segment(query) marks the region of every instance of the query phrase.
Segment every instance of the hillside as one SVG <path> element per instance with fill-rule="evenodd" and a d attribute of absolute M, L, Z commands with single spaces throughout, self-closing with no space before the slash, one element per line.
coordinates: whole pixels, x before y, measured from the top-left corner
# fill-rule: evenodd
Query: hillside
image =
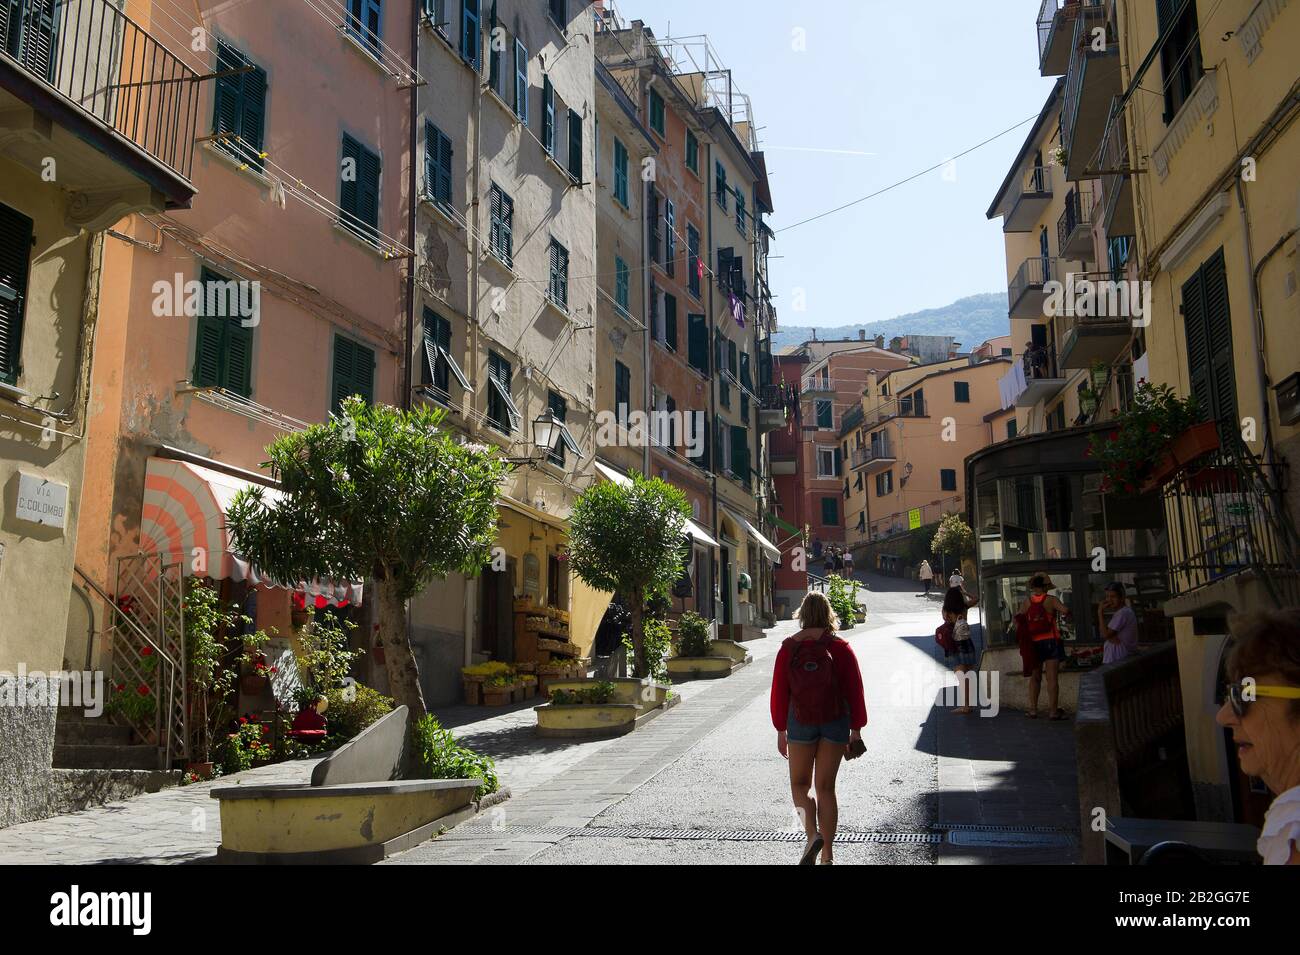
<path fill-rule="evenodd" d="M 884 335 L 887 345 L 890 338 L 900 335 L 953 335 L 966 351 L 988 339 L 1009 333 L 1006 292 L 976 294 L 958 300 L 948 305 L 861 324 L 816 328 L 817 337 L 824 340 L 857 338 L 860 330 L 865 330 L 868 339 L 879 334 Z M 797 345 L 813 337 L 813 326 L 786 325 L 784 320 L 773 342 L 773 352 L 778 353 L 788 346 Z"/>

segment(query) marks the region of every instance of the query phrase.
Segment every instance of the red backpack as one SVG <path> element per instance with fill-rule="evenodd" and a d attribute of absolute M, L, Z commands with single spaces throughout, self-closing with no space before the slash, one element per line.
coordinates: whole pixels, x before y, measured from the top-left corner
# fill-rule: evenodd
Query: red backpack
<path fill-rule="evenodd" d="M 818 724 L 833 721 L 842 714 L 843 704 L 830 647 L 834 637 L 828 629 L 817 640 L 797 640 L 792 637 L 785 641 L 790 647 L 790 694 L 796 720 L 806 724 Z"/>
<path fill-rule="evenodd" d="M 1031 637 L 1035 637 L 1054 632 L 1054 628 L 1052 615 L 1046 610 L 1045 601 L 1035 601 L 1031 599 L 1025 616 L 1027 634 Z"/>

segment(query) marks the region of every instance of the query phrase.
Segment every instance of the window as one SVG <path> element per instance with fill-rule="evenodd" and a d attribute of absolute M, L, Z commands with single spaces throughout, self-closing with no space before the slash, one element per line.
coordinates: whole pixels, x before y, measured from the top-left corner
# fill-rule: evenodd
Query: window
<path fill-rule="evenodd" d="M 731 453 L 730 470 L 742 483 L 748 486 L 751 480 L 750 461 L 750 453 L 748 445 L 748 429 L 743 426 L 730 426 L 731 437 L 730 448 Z"/>
<path fill-rule="evenodd" d="M 559 244 L 556 240 L 552 239 L 549 248 L 549 275 L 548 296 L 551 302 L 563 310 L 567 311 L 568 305 L 567 297 L 569 253 L 565 247 Z"/>
<path fill-rule="evenodd" d="M 197 321 L 197 345 L 193 381 L 199 387 L 218 387 L 247 398 L 251 396 L 251 369 L 253 338 L 253 328 L 244 324 L 241 317 L 239 284 L 203 267 L 200 278 L 204 291 L 202 311 Z"/>
<path fill-rule="evenodd" d="M 554 391 L 548 391 L 548 408 L 556 420 L 562 423 L 566 422 L 567 408 L 567 403 L 563 397 Z M 557 439 L 555 446 L 549 450 L 548 462 L 564 468 L 566 459 L 566 442 L 562 439 Z"/>
<path fill-rule="evenodd" d="M 1195 0 L 1156 0 L 1159 35 L 1163 36 L 1171 30 L 1160 51 L 1165 109 L 1163 119 L 1166 125 L 1170 124 L 1190 95 L 1204 71 L 1200 44 Z"/>
<path fill-rule="evenodd" d="M 821 479 L 837 477 L 836 461 L 837 449 L 828 447 L 817 447 L 817 477 Z"/>
<path fill-rule="evenodd" d="M 735 215 L 736 225 L 738 230 L 743 237 L 747 234 L 747 226 L 746 209 L 744 195 L 738 185 L 734 190 L 735 204 Z"/>
<path fill-rule="evenodd" d="M 623 143 L 616 138 L 614 142 L 613 154 L 614 174 L 614 198 L 626 208 L 629 206 L 628 180 L 628 152 Z"/>
<path fill-rule="evenodd" d="M 948 491 L 957 491 L 957 475 L 955 469 L 941 469 L 940 473 L 941 483 L 941 490 Z"/>
<path fill-rule="evenodd" d="M 954 383 L 954 400 L 958 403 L 970 403 L 970 386 L 968 382 L 959 381 Z"/>
<path fill-rule="evenodd" d="M 480 0 L 462 0 L 461 56 L 463 60 L 472 66 L 475 70 L 479 69 L 481 63 L 480 42 Z"/>
<path fill-rule="evenodd" d="M 1107 254 L 1110 276 L 1113 281 L 1119 281 L 1123 279 L 1123 274 L 1129 259 L 1131 249 L 1136 237 L 1128 235 L 1120 235 L 1109 238 L 1107 244 Z"/>
<path fill-rule="evenodd" d="M 1182 287 L 1182 309 L 1185 325 L 1191 394 L 1203 412 L 1219 423 L 1226 434 L 1237 429 L 1237 406 L 1232 343 L 1232 329 L 1223 249 L 1219 249 Z"/>
<path fill-rule="evenodd" d="M 547 557 L 547 606 L 559 608 L 563 606 L 561 600 L 562 563 L 558 555 L 552 554 Z"/>
<path fill-rule="evenodd" d="M 663 311 L 664 325 L 664 333 L 663 340 L 665 345 L 671 350 L 675 352 L 678 346 L 677 302 L 675 296 L 665 294 Z"/>
<path fill-rule="evenodd" d="M 615 360 L 615 406 L 616 418 L 625 429 L 627 425 L 628 415 L 631 406 L 631 385 L 629 368 L 621 362 Z"/>
<path fill-rule="evenodd" d="M 34 224 L 32 220 L 6 205 L 0 204 L 0 382 L 14 385 L 21 371 L 21 350 Z"/>
<path fill-rule="evenodd" d="M 542 91 L 542 132 L 541 141 L 546 152 L 554 156 L 555 152 L 555 103 L 554 88 L 548 76 L 544 76 Z"/>
<path fill-rule="evenodd" d="M 648 233 L 647 254 L 650 262 L 659 263 L 661 233 L 660 226 L 659 206 L 660 198 L 652 183 L 647 183 L 647 199 Z"/>
<path fill-rule="evenodd" d="M 687 168 L 698 175 L 699 171 L 698 141 L 693 131 L 687 130 L 685 136 L 685 163 Z"/>
<path fill-rule="evenodd" d="M 1009 347 L 1004 347 L 1000 349 L 1001 357 L 1011 357 L 1013 353 L 1012 349 Z"/>
<path fill-rule="evenodd" d="M 422 0 L 423 11 L 433 27 L 445 33 L 446 21 L 446 0 Z"/>
<path fill-rule="evenodd" d="M 747 425 L 749 421 L 749 395 L 753 390 L 750 353 L 745 352 L 740 354 L 739 379 L 741 386 L 741 415 Z"/>
<path fill-rule="evenodd" d="M 686 229 L 688 252 L 688 289 L 691 294 L 698 299 L 701 295 L 700 260 L 699 254 L 700 248 L 700 234 L 694 226 L 688 224 Z"/>
<path fill-rule="evenodd" d="M 574 109 L 568 109 L 568 171 L 571 178 L 577 183 L 581 183 L 583 172 L 583 129 L 581 116 Z"/>
<path fill-rule="evenodd" d="M 893 493 L 893 482 L 892 469 L 876 474 L 875 479 L 877 497 L 884 496 Z"/>
<path fill-rule="evenodd" d="M 565 27 L 568 21 L 567 10 L 567 0 L 549 0 L 548 5 L 549 14 L 553 22 L 562 29 Z"/>
<path fill-rule="evenodd" d="M 528 103 L 528 79 L 527 75 L 529 52 L 520 39 L 516 39 L 514 49 L 515 91 L 514 102 L 514 112 L 523 124 L 527 125 L 529 120 Z"/>
<path fill-rule="evenodd" d="M 650 128 L 661 136 L 665 136 L 665 115 L 664 102 L 661 95 L 656 91 L 652 89 L 649 93 Z"/>
<path fill-rule="evenodd" d="M 837 498 L 831 497 L 821 497 L 821 522 L 823 526 L 839 526 L 839 502 Z"/>
<path fill-rule="evenodd" d="M 688 361 L 693 368 L 705 375 L 709 374 L 708 359 L 708 330 L 706 322 L 706 317 L 702 314 L 688 314 Z"/>
<path fill-rule="evenodd" d="M 512 367 L 510 363 L 498 353 L 490 350 L 488 357 L 488 398 L 487 415 L 489 423 L 495 428 L 508 436 L 518 427 L 522 417 L 511 396 Z"/>
<path fill-rule="evenodd" d="M 730 386 L 725 376 L 722 372 L 726 366 L 729 343 L 720 330 L 716 330 L 715 345 L 715 367 L 719 390 L 719 403 L 726 408 L 730 408 Z"/>
<path fill-rule="evenodd" d="M 449 207 L 452 203 L 452 147 L 450 139 L 431 123 L 427 123 L 425 140 L 425 194 L 431 201 Z"/>
<path fill-rule="evenodd" d="M 504 73 L 502 66 L 502 62 L 505 45 L 504 40 L 506 31 L 501 27 L 501 43 L 493 41 L 489 42 L 489 69 L 488 84 L 490 89 L 505 102 Z"/>
<path fill-rule="evenodd" d="M 687 447 L 686 452 L 687 456 L 698 467 L 705 470 L 709 469 L 709 434 L 707 414 L 704 410 L 690 410 L 686 414 L 688 432 L 686 438 Z"/>
<path fill-rule="evenodd" d="M 727 178 L 725 169 L 720 161 L 715 160 L 715 198 L 720 207 L 725 211 L 727 210 L 727 197 L 728 193 Z"/>
<path fill-rule="evenodd" d="M 344 134 L 342 143 L 341 206 L 341 224 L 373 244 L 377 240 L 379 213 L 379 187 L 381 168 L 380 158 L 349 135 Z"/>
<path fill-rule="evenodd" d="M 630 293 L 630 271 L 626 262 L 620 257 L 616 257 L 615 264 L 615 303 L 617 308 L 626 315 L 629 311 Z"/>
<path fill-rule="evenodd" d="M 676 239 L 675 222 L 675 208 L 672 200 L 665 200 L 665 256 L 664 265 L 666 273 L 669 277 L 673 277 L 675 273 Z"/>
<path fill-rule="evenodd" d="M 381 56 L 381 25 L 382 5 L 381 0 L 348 0 L 347 15 L 347 31 L 361 42 L 371 54 L 377 58 Z"/>
<path fill-rule="evenodd" d="M 341 413 L 342 403 L 345 398 L 358 395 L 368 403 L 373 402 L 373 385 L 375 361 L 375 352 L 366 346 L 336 333 L 334 340 L 333 379 L 331 412 L 335 414 Z"/>
<path fill-rule="evenodd" d="M 450 379 L 453 375 L 464 390 L 470 390 L 468 379 L 453 357 L 452 350 L 451 326 L 448 320 L 425 308 L 423 313 L 424 343 L 424 360 L 422 364 L 422 384 L 432 389 L 439 398 L 446 399 L 450 393 Z"/>
<path fill-rule="evenodd" d="M 1011 439 L 1017 437 L 1017 430 L 1018 426 L 1015 417 L 1007 421 L 1006 428 L 1007 439 Z"/>
<path fill-rule="evenodd" d="M 833 428 L 833 402 L 829 400 L 820 399 L 815 402 L 816 408 L 816 423 L 818 428 L 823 429 L 829 429 Z"/>
<path fill-rule="evenodd" d="M 490 226 L 489 248 L 492 253 L 509 267 L 513 265 L 512 253 L 513 245 L 513 200 L 494 184 L 490 190 L 489 199 L 491 228 Z"/>
<path fill-rule="evenodd" d="M 261 154 L 264 142 L 264 129 L 267 87 L 267 74 L 262 68 L 252 65 L 242 53 L 223 42 L 217 41 L 217 77 L 215 81 L 213 132 L 215 136 L 227 135 L 214 141 L 217 147 L 229 152 L 259 171 L 265 166 Z M 220 75 L 250 67 L 249 72 Z"/>

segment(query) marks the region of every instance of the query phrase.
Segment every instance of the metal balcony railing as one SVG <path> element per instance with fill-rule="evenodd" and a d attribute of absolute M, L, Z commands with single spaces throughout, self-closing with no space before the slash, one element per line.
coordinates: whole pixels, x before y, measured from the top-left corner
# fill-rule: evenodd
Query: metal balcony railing
<path fill-rule="evenodd" d="M 1051 41 L 1052 34 L 1057 22 L 1057 15 L 1067 0 L 1042 0 L 1037 19 L 1039 58 L 1041 63 L 1045 56 Z"/>
<path fill-rule="evenodd" d="M 1123 112 L 1117 108 L 1117 103 L 1113 102 L 1111 111 L 1098 152 L 1097 168 L 1102 171 L 1101 179 L 1103 200 L 1102 225 L 1109 232 L 1121 199 L 1131 204 L 1131 198 L 1122 196 L 1124 184 L 1129 177 L 1120 170 L 1128 169 L 1130 161 Z"/>
<path fill-rule="evenodd" d="M 898 398 L 891 399 L 864 413 L 863 425 L 869 428 L 896 417 L 925 417 L 927 408 L 924 398 L 914 394 Z"/>
<path fill-rule="evenodd" d="M 1029 168 L 1022 184 L 1022 195 L 1052 195 L 1052 175 L 1049 167 L 1038 165 Z"/>
<path fill-rule="evenodd" d="M 1091 190 L 1082 186 L 1076 186 L 1067 193 L 1063 210 L 1057 222 L 1058 250 L 1064 250 L 1082 241 L 1082 234 L 1091 232 L 1093 199 Z"/>
<path fill-rule="evenodd" d="M 835 389 L 835 384 L 831 380 L 814 377 L 803 380 L 801 384 L 801 393 L 806 395 L 811 394 L 821 394 L 833 392 Z"/>
<path fill-rule="evenodd" d="M 1019 301 L 1030 288 L 1042 288 L 1048 280 L 1059 280 L 1058 258 L 1049 256 L 1037 256 L 1026 260 L 1022 263 L 1008 287 L 1008 308 L 1013 311 Z"/>
<path fill-rule="evenodd" d="M 1034 346 L 1025 352 L 1022 358 L 1026 381 L 1032 381 L 1038 379 L 1056 379 L 1062 377 L 1059 368 L 1055 343 L 1050 343 L 1045 345 Z"/>
<path fill-rule="evenodd" d="M 1223 429 L 1222 447 L 1184 465 L 1161 487 L 1169 541 L 1170 592 L 1176 597 L 1238 574 L 1251 573 L 1262 581 L 1276 607 L 1300 606 L 1300 538 L 1280 492 L 1282 467 L 1264 463 L 1244 445 L 1232 429 Z"/>
<path fill-rule="evenodd" d="M 888 439 L 854 448 L 851 453 L 851 468 L 856 469 L 875 461 L 895 460 L 890 441 Z"/>
<path fill-rule="evenodd" d="M 0 54 L 29 71 L 100 123 L 113 130 L 185 179 L 190 179 L 199 92 L 196 73 L 108 0 L 1 0 L 0 14 Z"/>

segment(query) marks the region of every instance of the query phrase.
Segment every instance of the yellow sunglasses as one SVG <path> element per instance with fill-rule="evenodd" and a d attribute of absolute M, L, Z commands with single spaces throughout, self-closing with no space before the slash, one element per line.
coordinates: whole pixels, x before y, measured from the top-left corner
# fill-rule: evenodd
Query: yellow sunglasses
<path fill-rule="evenodd" d="M 1251 698 L 1246 698 L 1245 689 L 1241 683 L 1232 683 L 1227 686 L 1227 695 L 1233 711 L 1236 716 L 1241 717 L 1245 715 L 1248 705 L 1257 698 L 1262 697 L 1289 699 L 1300 699 L 1300 687 L 1264 685 L 1253 685 L 1249 688 L 1251 692 Z"/>

